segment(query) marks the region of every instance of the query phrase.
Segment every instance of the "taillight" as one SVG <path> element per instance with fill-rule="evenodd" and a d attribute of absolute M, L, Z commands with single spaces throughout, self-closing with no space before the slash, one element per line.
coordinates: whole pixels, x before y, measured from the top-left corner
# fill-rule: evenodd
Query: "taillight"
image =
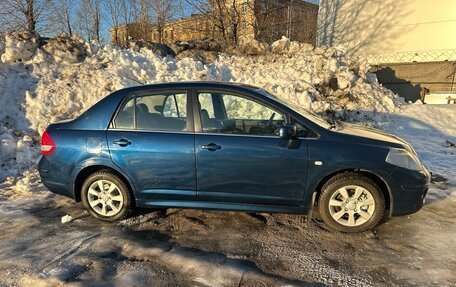
<path fill-rule="evenodd" d="M 51 137 L 47 131 L 45 131 L 42 136 L 41 141 L 41 154 L 44 155 L 48 155 L 52 154 L 55 149 L 55 144 Z"/>

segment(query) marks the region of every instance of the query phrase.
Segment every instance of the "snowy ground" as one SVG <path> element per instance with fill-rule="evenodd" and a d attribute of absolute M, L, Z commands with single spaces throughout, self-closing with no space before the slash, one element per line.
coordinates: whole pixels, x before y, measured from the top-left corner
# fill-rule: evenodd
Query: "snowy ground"
<path fill-rule="evenodd" d="M 222 53 L 211 64 L 190 58 L 159 57 L 146 50 L 136 51 L 120 49 L 108 46 L 101 48 L 76 39 L 61 38 L 37 50 L 37 42 L 32 35 L 23 35 L 19 43 L 11 37 L 0 67 L 0 286 L 103 286 L 107 285 L 122 286 L 285 286 L 296 285 L 325 286 L 429 286 L 456 285 L 454 231 L 456 227 L 456 146 L 456 106 L 408 105 L 390 91 L 383 88 L 367 70 L 366 62 L 348 58 L 339 50 L 304 46 L 284 40 L 274 46 L 273 53 L 261 56 L 230 56 Z M 39 148 L 39 135 L 51 121 L 75 117 L 110 91 L 137 84 L 180 80 L 213 80 L 236 81 L 258 85 L 286 99 L 318 112 L 328 110 L 337 111 L 336 116 L 389 131 L 407 140 L 415 147 L 423 162 L 435 175 L 424 208 L 415 215 L 392 219 L 370 232 L 352 235 L 331 232 L 316 218 L 307 224 L 300 216 L 197 211 L 193 210 L 140 210 L 132 217 L 118 224 L 101 222 L 89 217 L 80 204 L 48 192 L 39 181 L 35 166 Z"/>

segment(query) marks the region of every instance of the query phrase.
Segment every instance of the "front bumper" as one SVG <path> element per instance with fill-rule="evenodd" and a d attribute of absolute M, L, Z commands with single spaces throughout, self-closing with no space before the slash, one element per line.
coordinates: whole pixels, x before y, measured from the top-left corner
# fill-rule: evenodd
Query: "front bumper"
<path fill-rule="evenodd" d="M 390 175 L 392 194 L 393 199 L 391 216 L 400 216 L 412 214 L 418 211 L 422 208 L 430 185 L 431 175 L 429 171 L 425 168 L 420 171 L 413 171 L 402 168 L 398 168 Z"/>

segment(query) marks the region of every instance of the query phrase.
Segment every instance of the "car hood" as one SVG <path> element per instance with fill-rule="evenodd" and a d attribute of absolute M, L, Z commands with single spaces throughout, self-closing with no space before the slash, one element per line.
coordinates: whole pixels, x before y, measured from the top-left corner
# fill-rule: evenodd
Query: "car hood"
<path fill-rule="evenodd" d="M 401 138 L 387 132 L 380 130 L 359 125 L 344 123 L 341 129 L 336 132 L 338 133 L 352 136 L 354 141 L 365 141 L 366 143 L 377 144 L 385 145 L 393 147 L 399 147 L 404 148 L 415 154 L 416 154 L 411 145 Z"/>

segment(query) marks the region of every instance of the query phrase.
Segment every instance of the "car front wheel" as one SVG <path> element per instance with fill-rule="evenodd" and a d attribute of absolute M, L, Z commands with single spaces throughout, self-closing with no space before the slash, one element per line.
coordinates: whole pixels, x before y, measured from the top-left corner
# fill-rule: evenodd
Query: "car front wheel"
<path fill-rule="evenodd" d="M 115 221 L 123 219 L 130 213 L 132 202 L 132 198 L 128 188 L 123 180 L 115 174 L 108 170 L 93 173 L 84 181 L 81 192 L 82 202 L 91 215 L 99 219 L 110 221 Z"/>
<path fill-rule="evenodd" d="M 345 173 L 334 176 L 323 187 L 318 203 L 319 213 L 325 223 L 332 228 L 344 232 L 362 232 L 374 228 L 381 220 L 385 211 L 385 201 L 383 193 L 376 183 L 371 179 L 361 174 L 353 173 Z"/>

